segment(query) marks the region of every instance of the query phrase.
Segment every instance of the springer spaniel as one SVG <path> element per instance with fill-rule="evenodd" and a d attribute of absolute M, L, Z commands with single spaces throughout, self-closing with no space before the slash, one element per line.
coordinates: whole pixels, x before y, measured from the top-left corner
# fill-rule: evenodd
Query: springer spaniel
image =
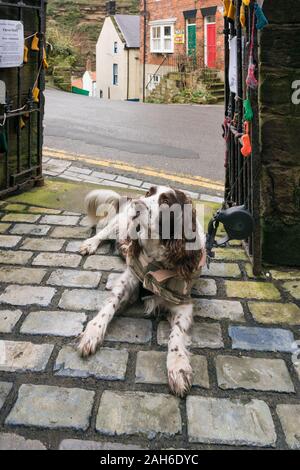
<path fill-rule="evenodd" d="M 108 240 L 117 240 L 120 254 L 126 261 L 127 267 L 125 271 L 114 283 L 110 297 L 105 302 L 97 316 L 88 324 L 86 329 L 79 339 L 78 351 L 85 357 L 95 353 L 98 346 L 103 343 L 107 328 L 116 313 L 138 299 L 141 286 L 148 294 L 144 300 L 146 315 L 160 310 L 168 312 L 171 329 L 168 346 L 167 368 L 169 384 L 173 393 L 182 397 L 191 389 L 193 375 L 188 350 L 188 332 L 192 324 L 193 314 L 193 304 L 190 296 L 193 280 L 199 277 L 202 267 L 205 263 L 205 236 L 198 220 L 190 199 L 181 191 L 167 187 L 152 187 L 144 198 L 128 200 L 112 191 L 94 191 L 87 196 L 88 215 L 93 225 L 97 225 L 97 234 L 83 243 L 80 250 L 82 255 L 94 254 L 101 243 Z"/>

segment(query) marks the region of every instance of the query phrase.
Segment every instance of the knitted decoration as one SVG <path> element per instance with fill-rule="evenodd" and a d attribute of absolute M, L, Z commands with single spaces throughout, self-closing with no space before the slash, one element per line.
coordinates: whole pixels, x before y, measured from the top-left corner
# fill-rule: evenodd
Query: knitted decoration
<path fill-rule="evenodd" d="M 33 37 L 31 45 L 31 50 L 35 51 L 39 51 L 39 40 L 37 32 Z"/>
<path fill-rule="evenodd" d="M 252 121 L 253 117 L 253 112 L 250 99 L 248 98 L 243 102 L 244 112 L 244 120 L 247 121 Z"/>
<path fill-rule="evenodd" d="M 245 8 L 244 4 L 242 4 L 240 10 L 240 22 L 243 28 L 245 28 L 246 24 L 246 19 Z"/>
<path fill-rule="evenodd" d="M 255 4 L 254 7 L 257 20 L 256 26 L 257 30 L 261 30 L 262 29 L 269 23 L 263 12 L 262 8 L 257 4 Z"/>
<path fill-rule="evenodd" d="M 235 4 L 234 6 L 233 0 L 230 0 L 230 5 L 229 7 L 227 16 L 229 20 L 233 22 L 235 21 L 236 9 Z"/>
<path fill-rule="evenodd" d="M 24 47 L 24 55 L 23 62 L 26 63 L 28 62 L 28 54 L 29 50 L 27 46 L 25 44 Z"/>
<path fill-rule="evenodd" d="M 224 7 L 224 11 L 223 15 L 224 17 L 228 17 L 228 15 L 230 4 L 230 0 L 223 0 Z"/>
<path fill-rule="evenodd" d="M 255 65 L 254 65 L 252 57 L 250 57 L 249 65 L 248 70 L 248 74 L 246 79 L 246 83 L 249 88 L 256 89 L 258 86 L 258 82 L 255 76 Z"/>

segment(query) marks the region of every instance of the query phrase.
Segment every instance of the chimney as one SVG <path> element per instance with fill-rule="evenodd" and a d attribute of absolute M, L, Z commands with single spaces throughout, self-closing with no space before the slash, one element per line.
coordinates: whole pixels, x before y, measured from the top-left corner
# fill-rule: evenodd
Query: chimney
<path fill-rule="evenodd" d="M 116 2 L 115 0 L 111 0 L 106 2 L 106 12 L 107 16 L 112 16 L 116 14 Z"/>

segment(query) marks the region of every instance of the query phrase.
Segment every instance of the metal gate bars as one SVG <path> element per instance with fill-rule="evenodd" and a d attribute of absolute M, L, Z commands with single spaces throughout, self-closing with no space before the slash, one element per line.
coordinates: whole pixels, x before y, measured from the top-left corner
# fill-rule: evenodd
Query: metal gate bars
<path fill-rule="evenodd" d="M 0 147 L 0 197 L 30 184 L 42 183 L 42 152 L 44 101 L 43 95 L 44 85 L 44 69 L 47 65 L 45 43 L 45 27 L 46 1 L 42 0 L 4 1 L 0 0 L 0 22 L 2 26 L 2 44 L 6 39 L 4 26 L 16 24 L 18 29 L 24 27 L 24 54 L 21 65 L 5 64 L 2 54 L 0 62 L 0 83 L 5 92 L 5 99 L 0 102 L 0 135 L 2 143 Z M 9 41 L 15 40 L 12 36 L 7 42 L 9 48 Z M 1 51 L 4 55 L 6 49 L 2 47 Z"/>
<path fill-rule="evenodd" d="M 225 12 L 225 26 L 224 30 L 225 40 L 225 116 L 224 129 L 226 144 L 225 166 L 226 170 L 225 193 L 226 207 L 244 205 L 253 215 L 255 222 L 254 234 L 246 242 L 246 248 L 253 263 L 253 272 L 258 275 L 261 271 L 261 243 L 259 210 L 260 200 L 260 189 L 259 182 L 260 174 L 259 131 L 258 122 L 259 118 L 258 107 L 258 98 L 256 76 L 256 67 L 258 63 L 257 50 L 257 38 L 256 23 L 253 0 L 247 8 L 242 0 L 234 0 L 231 4 L 234 8 L 227 17 Z M 249 66 L 253 63 L 252 72 L 252 86 L 249 86 Z M 245 145 L 247 139 L 249 151 L 246 152 Z"/>

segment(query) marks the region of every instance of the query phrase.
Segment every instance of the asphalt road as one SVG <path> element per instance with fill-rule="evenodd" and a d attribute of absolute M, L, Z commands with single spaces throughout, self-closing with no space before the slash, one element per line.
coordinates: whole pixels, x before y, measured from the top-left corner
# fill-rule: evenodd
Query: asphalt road
<path fill-rule="evenodd" d="M 221 135 L 221 125 L 223 121 L 223 107 L 218 105 L 202 106 L 180 105 L 164 105 L 109 101 L 61 92 L 48 89 L 46 93 L 45 136 L 44 144 L 48 147 L 72 153 L 81 153 L 95 158 L 121 161 L 132 163 L 139 166 L 148 166 L 168 172 L 200 176 L 217 181 L 224 181 L 224 144 Z"/>

